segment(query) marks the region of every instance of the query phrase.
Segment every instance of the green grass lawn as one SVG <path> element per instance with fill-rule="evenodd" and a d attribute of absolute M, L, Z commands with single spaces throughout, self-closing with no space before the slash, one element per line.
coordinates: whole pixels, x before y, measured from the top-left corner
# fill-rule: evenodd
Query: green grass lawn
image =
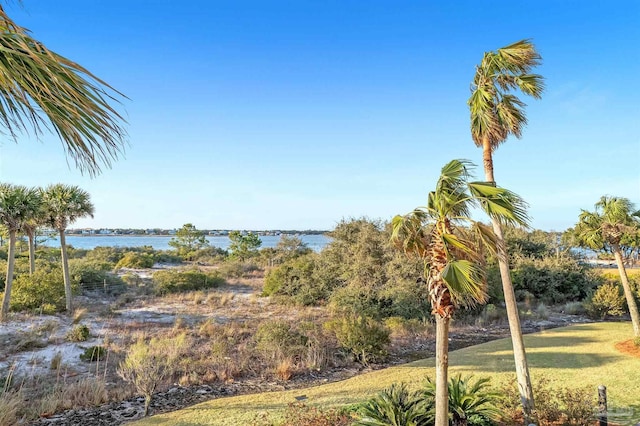
<path fill-rule="evenodd" d="M 631 323 L 625 322 L 586 324 L 559 328 L 525 336 L 525 341 L 532 378 L 544 376 L 555 386 L 568 387 L 592 386 L 595 394 L 598 385 L 603 384 L 608 388 L 609 406 L 626 407 L 634 405 L 640 414 L 640 375 L 640 359 L 619 353 L 614 347 L 615 343 L 630 339 L 633 335 Z M 430 358 L 365 374 L 343 381 L 299 390 L 263 393 L 216 399 L 181 410 L 147 418 L 131 424 L 139 426 L 162 425 L 190 426 L 205 425 L 248 425 L 261 413 L 267 413 L 275 418 L 296 396 L 307 395 L 306 403 L 327 408 L 361 402 L 392 383 L 404 381 L 418 387 L 426 375 L 434 375 L 434 359 Z M 451 352 L 450 357 L 450 374 L 457 373 L 492 376 L 493 383 L 515 380 L 514 365 L 510 339 L 503 339 Z"/>

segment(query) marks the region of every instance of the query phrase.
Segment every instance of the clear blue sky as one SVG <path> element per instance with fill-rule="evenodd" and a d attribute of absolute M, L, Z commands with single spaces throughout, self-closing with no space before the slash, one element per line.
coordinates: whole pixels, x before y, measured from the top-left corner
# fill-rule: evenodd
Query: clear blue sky
<path fill-rule="evenodd" d="M 537 71 L 546 77 L 547 89 L 541 100 L 527 99 L 529 124 L 521 140 L 511 139 L 494 154 L 496 181 L 528 200 L 533 228 L 561 231 L 574 224 L 581 208 L 590 209 L 602 194 L 623 196 L 640 205 L 640 1 L 569 0 L 523 1 L 150 1 L 24 0 L 23 5 L 12 2 L 6 7 L 11 17 L 51 48 L 83 65 L 131 98 L 122 104 L 128 118 L 129 146 L 124 157 L 96 178 L 81 175 L 65 158 L 61 145 L 52 135 L 39 142 L 22 137 L 17 145 L 5 138 L 0 147 L 0 181 L 42 186 L 57 182 L 76 184 L 89 191 L 96 207 L 95 218 L 77 221 L 76 227 L 178 227 L 189 221 L 199 228 L 284 229 L 329 229 L 343 218 L 364 216 L 387 219 L 423 204 L 443 165 L 452 158 L 466 158 L 481 164 L 481 152 L 470 139 L 467 100 L 475 67 L 485 52 L 524 38 L 532 38 L 545 61 Z"/>

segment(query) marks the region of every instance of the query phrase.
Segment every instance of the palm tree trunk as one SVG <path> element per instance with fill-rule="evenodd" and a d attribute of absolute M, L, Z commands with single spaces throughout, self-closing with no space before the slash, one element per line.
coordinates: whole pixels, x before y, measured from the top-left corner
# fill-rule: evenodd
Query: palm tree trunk
<path fill-rule="evenodd" d="M 535 407 L 531 382 L 516 300 L 510 273 L 507 253 L 501 223 L 496 219 L 492 219 L 493 230 L 496 235 L 497 253 L 504 297 L 512 342 L 517 381 L 526 424 L 530 424 L 533 420 L 532 415 Z M 483 161 L 486 181 L 495 184 L 492 155 L 492 149 L 489 141 L 486 137 L 483 141 Z"/>
<path fill-rule="evenodd" d="M 70 279 L 66 246 L 66 241 L 65 237 L 64 230 L 59 230 L 60 234 L 61 256 L 63 272 L 64 285 L 65 289 L 66 305 L 66 309 L 69 314 L 73 311 L 72 302 L 71 286 Z"/>
<path fill-rule="evenodd" d="M 7 317 L 9 311 L 10 305 L 10 300 L 12 285 L 14 268 L 15 258 L 15 251 L 16 231 L 9 231 L 9 241 L 7 263 L 7 272 L 5 285 L 5 289 L 3 298 L 2 305 L 0 312 L 0 321 L 5 321 Z"/>
<path fill-rule="evenodd" d="M 633 293 L 631 289 L 623 262 L 622 254 L 619 245 L 616 244 L 612 246 L 618 270 L 621 280 L 630 314 L 632 322 L 635 337 L 640 337 L 640 317 Z"/>
<path fill-rule="evenodd" d="M 436 315 L 436 396 L 435 405 L 436 411 L 435 426 L 448 426 L 449 409 L 448 400 L 448 346 L 449 324 L 449 317 L 442 318 L 440 315 Z"/>
<path fill-rule="evenodd" d="M 33 274 L 35 271 L 35 234 L 30 232 L 28 233 L 29 247 L 29 254 L 30 270 L 30 274 Z"/>

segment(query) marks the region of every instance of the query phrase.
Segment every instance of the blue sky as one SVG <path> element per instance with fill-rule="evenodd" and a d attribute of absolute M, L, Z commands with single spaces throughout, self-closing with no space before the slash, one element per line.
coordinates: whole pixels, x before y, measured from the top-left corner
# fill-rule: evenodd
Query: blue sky
<path fill-rule="evenodd" d="M 129 146 L 124 157 L 96 178 L 82 175 L 66 158 L 59 142 L 47 134 L 39 142 L 22 136 L 16 145 L 5 137 L 0 146 L 0 181 L 43 186 L 56 182 L 78 185 L 90 192 L 96 208 L 95 218 L 78 220 L 77 227 L 179 227 L 188 221 L 200 228 L 281 229 L 330 229 L 342 218 L 366 216 L 385 220 L 423 204 L 443 165 L 452 158 L 467 158 L 481 165 L 481 152 L 470 139 L 467 100 L 474 69 L 483 53 L 524 38 L 532 38 L 545 62 L 536 70 L 546 78 L 547 89 L 541 100 L 526 99 L 529 123 L 521 140 L 509 139 L 494 155 L 496 182 L 520 194 L 529 204 L 533 228 L 561 231 L 574 224 L 581 208 L 590 209 L 602 194 L 628 197 L 640 207 L 640 115 L 638 79 L 640 69 L 640 1 L 553 0 L 539 1 L 430 1 L 109 1 L 63 0 L 56 2 L 25 1 L 8 4 L 7 13 L 52 49 L 81 64 L 128 96 L 121 107 L 128 119 Z"/>

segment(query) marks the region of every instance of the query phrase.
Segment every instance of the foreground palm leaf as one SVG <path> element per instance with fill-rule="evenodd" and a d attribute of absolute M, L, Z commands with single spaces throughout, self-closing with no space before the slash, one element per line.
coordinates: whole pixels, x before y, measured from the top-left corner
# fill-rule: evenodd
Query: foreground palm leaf
<path fill-rule="evenodd" d="M 78 64 L 48 49 L 40 42 L 32 38 L 27 30 L 15 24 L 0 6 L 0 124 L 14 140 L 20 132 L 34 132 L 37 137 L 45 130 L 54 132 L 59 136 L 68 154 L 82 171 L 87 171 L 91 174 L 99 173 L 101 164 L 107 166 L 122 153 L 126 133 L 121 124 L 125 119 L 108 103 L 123 95 Z"/>
<path fill-rule="evenodd" d="M 522 40 L 494 51 L 486 52 L 476 70 L 468 103 L 470 110 L 471 134 L 475 144 L 483 149 L 483 162 L 486 182 L 483 187 L 477 186 L 474 191 L 490 191 L 489 186 L 495 185 L 492 152 L 511 135 L 520 138 L 527 121 L 524 109 L 526 105 L 509 91 L 516 90 L 535 99 L 540 98 L 544 88 L 543 77 L 531 72 L 541 61 L 541 57 L 530 40 Z M 494 214 L 492 223 L 497 242 L 497 256 L 499 264 L 505 302 L 512 340 L 517 377 L 523 408 L 527 423 L 531 423 L 534 406 L 533 394 L 516 301 L 509 269 L 508 260 L 502 232 L 502 222 L 495 218 L 500 214 L 509 212 L 508 206 L 495 203 L 484 207 Z M 521 218 L 526 216 L 524 211 L 514 211 L 513 214 Z"/>
<path fill-rule="evenodd" d="M 484 249 L 495 251 L 496 237 L 488 227 L 473 220 L 469 215 L 473 207 L 483 209 L 493 220 L 525 226 L 527 219 L 524 201 L 511 191 L 481 182 L 470 182 L 469 170 L 473 165 L 465 160 L 453 160 L 443 167 L 434 191 L 429 193 L 426 206 L 418 208 L 404 216 L 395 216 L 392 222 L 392 242 L 406 253 L 423 259 L 432 313 L 436 318 L 436 426 L 448 425 L 448 399 L 447 380 L 448 358 L 448 330 L 450 318 L 458 307 L 471 307 L 486 301 L 486 273 L 484 265 Z"/>
<path fill-rule="evenodd" d="M 614 254 L 622 285 L 632 321 L 635 336 L 640 338 L 640 316 L 633 292 L 630 285 L 624 264 L 621 247 L 623 241 L 627 236 L 636 237 L 640 229 L 640 211 L 636 211 L 635 206 L 626 198 L 603 196 L 595 205 L 595 212 L 582 211 L 578 222 L 573 231 L 580 246 L 600 251 L 604 250 Z"/>

